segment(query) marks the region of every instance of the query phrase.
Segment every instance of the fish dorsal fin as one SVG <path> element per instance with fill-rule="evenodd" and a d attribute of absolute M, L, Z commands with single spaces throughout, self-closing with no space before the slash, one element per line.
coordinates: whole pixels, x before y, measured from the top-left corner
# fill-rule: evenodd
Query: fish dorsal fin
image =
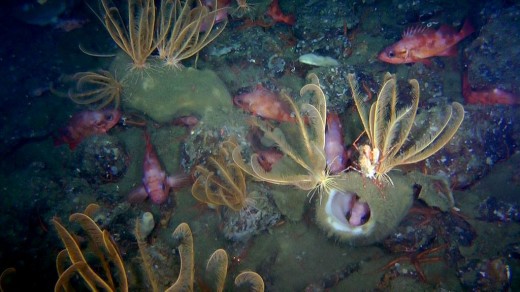
<path fill-rule="evenodd" d="M 458 33 L 454 28 L 448 25 L 444 24 L 443 25 L 442 24 L 438 30 L 438 34 L 439 33 L 444 36 L 450 35 L 454 35 Z"/>
<path fill-rule="evenodd" d="M 403 31 L 402 37 L 405 38 L 411 37 L 428 32 L 433 31 L 432 29 L 425 26 L 419 25 L 415 26 L 413 26 L 408 28 Z"/>

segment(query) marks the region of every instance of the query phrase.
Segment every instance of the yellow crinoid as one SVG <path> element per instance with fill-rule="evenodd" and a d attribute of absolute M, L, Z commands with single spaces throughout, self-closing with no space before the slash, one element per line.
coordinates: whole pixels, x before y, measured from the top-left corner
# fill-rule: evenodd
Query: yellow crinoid
<path fill-rule="evenodd" d="M 245 173 L 233 162 L 232 155 L 233 149 L 237 147 L 236 143 L 230 140 L 222 142 L 218 155 L 210 156 L 205 165 L 197 165 L 195 170 L 196 180 L 192 187 L 192 195 L 198 200 L 212 206 L 218 206 L 223 205 L 228 207 L 235 211 L 239 211 L 252 201 L 246 190 Z"/>
<path fill-rule="evenodd" d="M 184 1 L 178 0 L 161 0 L 159 9 L 157 9 L 154 0 L 127 0 L 127 15 L 126 19 L 122 16 L 118 7 L 109 0 L 101 0 L 102 14 L 100 18 L 109 34 L 116 43 L 133 61 L 133 68 L 146 68 L 148 59 L 155 50 L 159 50 L 159 57 L 166 60 L 167 65 L 178 67 L 180 61 L 195 55 L 218 36 L 223 30 L 227 22 L 216 28 L 218 9 L 211 10 L 199 1 L 189 0 Z M 216 7 L 216 0 L 213 6 Z"/>
<path fill-rule="evenodd" d="M 254 9 L 256 5 L 255 3 L 250 3 L 250 1 L 248 0 L 236 0 L 236 8 L 233 10 L 232 15 L 239 18 L 246 16 L 248 16 L 252 17 L 253 15 Z"/>
<path fill-rule="evenodd" d="M 227 19 L 224 19 L 223 23 L 217 27 L 218 16 L 223 8 L 217 7 L 217 0 L 213 1 L 212 5 L 215 9 L 211 10 L 208 6 L 202 5 L 200 1 L 195 1 L 196 5 L 193 5 L 194 0 L 187 0 L 183 3 L 179 0 L 163 0 L 159 12 L 157 32 L 157 47 L 159 54 L 159 58 L 165 60 L 167 66 L 178 68 L 182 67 L 181 61 L 189 58 L 195 55 L 217 37 L 221 34 L 227 24 Z"/>
<path fill-rule="evenodd" d="M 194 257 L 193 238 L 191 230 L 187 223 L 181 223 L 175 230 L 172 235 L 173 240 L 178 243 L 179 254 L 181 258 L 181 265 L 179 275 L 176 281 L 169 288 L 165 290 L 166 292 L 181 291 L 194 291 L 194 270 L 195 262 Z M 227 276 L 228 266 L 228 256 L 225 250 L 218 248 L 210 257 L 207 263 L 204 277 L 211 288 L 211 291 L 224 291 L 225 281 Z M 264 291 L 264 282 L 260 275 L 254 272 L 248 271 L 239 274 L 235 279 L 235 286 L 239 287 L 243 285 L 249 287 L 249 291 Z"/>
<path fill-rule="evenodd" d="M 315 100 L 315 104 L 305 103 L 298 108 L 292 99 L 284 93 L 280 94 L 291 106 L 295 119 L 295 123 L 284 123 L 275 128 L 268 123 L 258 119 L 252 120 L 264 133 L 264 138 L 271 140 L 284 155 L 272 168 L 269 172 L 265 171 L 259 163 L 257 154 L 252 154 L 248 165 L 243 160 L 240 147 L 236 147 L 233 152 L 233 159 L 239 167 L 258 180 L 281 185 L 292 185 L 307 191 L 312 195 L 317 191 L 320 195 L 335 187 L 335 180 L 337 176 L 331 175 L 327 169 L 325 152 L 326 98 L 320 87 L 316 74 L 309 75 L 310 83 L 301 88 L 300 93 L 302 97 L 309 95 Z"/>
<path fill-rule="evenodd" d="M 156 48 L 158 44 L 157 39 L 165 38 L 163 36 L 157 36 L 155 31 L 156 25 L 156 8 L 154 0 L 128 0 L 127 15 L 126 22 L 120 13 L 118 8 L 109 0 L 100 0 L 103 12 L 100 18 L 109 34 L 116 43 L 133 61 L 133 68 L 142 68 L 146 67 L 146 61 Z"/>
<path fill-rule="evenodd" d="M 387 173 L 397 166 L 415 163 L 423 160 L 434 154 L 446 145 L 458 130 L 464 118 L 464 108 L 460 103 L 454 102 L 445 108 L 440 118 L 434 119 L 428 123 L 428 128 L 414 129 L 412 134 L 412 128 L 415 122 L 419 101 L 420 90 L 417 80 L 413 79 L 409 81 L 412 88 L 412 105 L 397 110 L 398 100 L 396 78 L 394 74 L 386 73 L 383 84 L 376 101 L 368 109 L 365 105 L 360 93 L 354 74 L 349 74 L 347 79 L 350 85 L 355 103 L 370 144 L 361 145 L 360 150 L 359 167 L 363 175 L 369 178 L 393 183 Z"/>
<path fill-rule="evenodd" d="M 83 213 L 74 213 L 69 217 L 69 221 L 78 223 L 82 228 L 88 241 L 88 253 L 79 243 L 77 237 L 64 227 L 57 218 L 53 218 L 52 221 L 65 247 L 58 255 L 56 259 L 56 265 L 59 277 L 55 287 L 55 291 L 59 291 L 63 290 L 72 291 L 71 280 L 72 276 L 79 274 L 88 288 L 92 291 L 97 291 L 99 287 L 106 291 L 129 291 L 128 282 L 124 264 L 121 257 L 117 246 L 108 231 L 100 229 L 92 218 L 94 213 L 100 208 L 95 204 L 90 204 Z M 86 256 L 91 254 L 95 256 Z"/>
<path fill-rule="evenodd" d="M 68 97 L 76 103 L 83 105 L 95 105 L 99 109 L 103 108 L 113 103 L 115 109 L 119 109 L 123 85 L 108 71 L 100 70 L 97 72 L 80 72 L 73 75 L 72 80 L 76 81 L 76 86 L 68 91 Z"/>

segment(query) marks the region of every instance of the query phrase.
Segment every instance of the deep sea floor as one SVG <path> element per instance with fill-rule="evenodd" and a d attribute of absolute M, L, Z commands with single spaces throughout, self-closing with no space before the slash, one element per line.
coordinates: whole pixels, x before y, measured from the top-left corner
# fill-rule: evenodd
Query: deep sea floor
<path fill-rule="evenodd" d="M 193 232 L 195 264 L 195 291 L 208 290 L 212 284 L 204 271 L 209 256 L 220 247 L 229 255 L 226 290 L 234 290 L 233 279 L 244 270 L 255 271 L 262 277 L 267 291 L 426 291 L 437 290 L 464 291 L 520 291 L 520 173 L 519 132 L 520 77 L 515 75 L 520 65 L 520 39 L 511 37 L 520 31 L 520 4 L 516 1 L 396 1 L 329 1 L 279 0 L 281 9 L 296 19 L 294 24 L 274 23 L 266 14 L 272 1 L 254 0 L 251 10 L 238 10 L 234 0 L 230 19 L 223 33 L 195 58 L 185 60 L 185 65 L 215 71 L 217 86 L 202 77 L 189 85 L 194 93 L 177 104 L 191 103 L 194 112 L 176 112 L 177 117 L 197 113 L 200 123 L 191 127 L 151 119 L 155 115 L 131 108 L 129 100 L 138 98 L 127 90 L 140 84 L 125 84 L 121 104 L 123 119 L 105 135 L 89 137 L 73 150 L 65 145 L 55 145 L 56 136 L 73 114 L 89 108 L 67 98 L 72 73 L 114 68 L 113 53 L 119 50 L 89 7 L 99 7 L 96 1 L 28 1 L 10 1 L 0 5 L 0 97 L 2 101 L 0 135 L 0 198 L 2 235 L 0 239 L 0 286 L 4 291 L 51 291 L 58 279 L 56 260 L 64 246 L 52 221 L 62 222 L 82 249 L 87 251 L 88 239 L 77 224 L 69 222 L 69 215 L 83 212 L 90 203 L 101 207 L 92 217 L 100 228 L 108 231 L 124 263 L 131 291 L 151 291 L 151 280 L 162 291 L 176 281 L 180 267 L 178 241 L 171 236 L 177 226 L 186 221 Z M 400 90 L 405 91 L 407 79 L 418 79 L 421 91 L 417 124 L 436 125 L 422 116 L 436 106 L 460 101 L 465 107 L 465 120 L 450 144 L 429 159 L 403 170 L 439 175 L 450 183 L 447 191 L 443 184 L 435 185 L 443 193 L 453 192 L 455 207 L 444 212 L 415 198 L 412 207 L 393 231 L 385 238 L 367 246 L 356 246 L 327 235 L 316 222 L 316 210 L 320 205 L 320 196 L 306 197 L 308 192 L 289 187 L 279 187 L 245 178 L 248 190 L 255 203 L 237 213 L 226 207 L 211 208 L 193 198 L 190 183 L 172 190 L 165 203 L 158 205 L 148 200 L 139 203 L 129 202 L 128 195 L 142 184 L 146 131 L 162 166 L 169 175 L 193 173 L 195 166 L 218 152 L 219 143 L 235 135 L 243 145 L 259 132 L 249 127 L 249 114 L 232 105 L 232 97 L 260 87 L 297 96 L 308 73 L 316 73 L 327 98 L 329 112 L 337 112 L 343 125 L 343 140 L 357 160 L 357 152 L 352 145 L 363 129 L 346 80 L 347 73 L 356 73 L 362 81 L 362 90 L 375 99 L 385 71 L 398 74 Z M 432 64 L 390 64 L 377 60 L 377 54 L 385 47 L 396 42 L 407 27 L 450 25 L 458 30 L 469 19 L 476 31 L 460 42 L 455 57 L 434 57 Z M 469 76 L 471 93 L 499 89 L 510 93 L 515 104 L 501 104 L 497 98 L 478 102 L 463 95 L 462 80 Z M 136 224 L 146 211 L 152 213 L 155 224 L 141 243 L 136 240 Z M 299 57 L 309 53 L 332 58 L 339 63 L 331 67 L 310 65 L 298 61 Z M 227 90 L 226 99 L 217 101 L 198 92 L 198 83 Z M 205 109 L 208 103 L 220 108 L 219 101 L 230 107 L 215 114 Z M 69 280 L 79 291 L 88 290 L 77 275 Z M 99 268 L 100 262 L 91 250 L 84 255 Z M 166 110 L 159 103 L 157 112 Z"/>

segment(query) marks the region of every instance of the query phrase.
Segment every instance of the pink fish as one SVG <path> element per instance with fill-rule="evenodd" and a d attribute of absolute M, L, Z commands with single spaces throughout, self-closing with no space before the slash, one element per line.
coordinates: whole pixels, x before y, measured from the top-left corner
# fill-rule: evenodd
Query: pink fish
<path fill-rule="evenodd" d="M 177 118 L 172 121 L 172 124 L 176 126 L 183 126 L 189 129 L 193 128 L 194 127 L 199 123 L 199 119 L 196 116 L 192 115 L 188 115 L 186 116 L 182 116 Z"/>
<path fill-rule="evenodd" d="M 279 1 L 277 0 L 272 0 L 271 4 L 270 5 L 266 14 L 272 18 L 274 22 L 279 22 L 284 23 L 291 26 L 295 24 L 296 19 L 294 15 L 288 15 L 283 13 L 279 5 Z"/>
<path fill-rule="evenodd" d="M 263 150 L 259 150 L 255 152 L 258 156 L 257 157 L 259 163 L 263 169 L 267 172 L 271 171 L 274 164 L 275 164 L 283 157 L 283 153 L 278 150 L 274 148 L 270 148 L 272 149 Z"/>
<path fill-rule="evenodd" d="M 401 40 L 386 48 L 379 54 L 378 59 L 381 61 L 393 64 L 399 64 L 421 62 L 425 64 L 430 64 L 431 62 L 428 58 L 436 56 L 453 56 L 457 55 L 457 49 L 456 44 L 474 32 L 474 28 L 469 21 L 466 21 L 459 33 L 452 27 L 443 24 L 437 31 L 431 28 L 420 27 L 416 27 L 405 30 Z"/>
<path fill-rule="evenodd" d="M 350 216 L 348 219 L 350 224 L 354 226 L 360 226 L 364 224 L 369 219 L 370 213 L 370 209 L 367 203 L 365 202 L 360 202 L 357 198 L 353 198 L 351 202 Z"/>
<path fill-rule="evenodd" d="M 199 31 L 202 32 L 206 32 L 209 28 L 218 23 L 222 22 L 227 21 L 230 8 L 230 4 L 231 0 L 217 0 L 216 2 L 211 0 L 205 0 L 201 3 L 210 9 L 210 11 L 216 15 L 211 14 L 207 17 L 202 20 Z M 213 10 L 217 9 L 217 11 Z"/>
<path fill-rule="evenodd" d="M 129 197 L 129 201 L 134 203 L 144 201 L 148 196 L 154 204 L 163 204 L 168 198 L 170 188 L 177 188 L 185 186 L 190 181 L 188 176 L 183 174 L 171 176 L 166 176 L 165 170 L 164 172 L 156 153 L 153 148 L 153 146 L 150 141 L 150 136 L 145 132 L 146 149 L 143 164 L 144 176 L 143 174 L 142 185 L 130 193 Z"/>
<path fill-rule="evenodd" d="M 235 105 L 257 116 L 267 119 L 286 122 L 289 121 L 294 121 L 294 117 L 291 115 L 291 111 L 288 105 L 282 101 L 278 94 L 268 90 L 261 85 L 259 85 L 251 92 L 242 94 L 234 97 L 233 101 Z"/>
<path fill-rule="evenodd" d="M 342 171 L 346 168 L 347 161 L 347 157 L 343 141 L 343 132 L 341 123 L 337 114 L 333 113 L 327 113 L 327 125 L 325 137 L 325 154 L 329 170 L 332 174 L 336 174 Z"/>
<path fill-rule="evenodd" d="M 520 104 L 520 97 L 513 94 L 509 92 L 502 90 L 498 88 L 492 88 L 476 90 L 473 90 L 469 81 L 468 73 L 464 71 L 462 81 L 462 93 L 465 100 L 468 104 L 477 104 L 492 105 L 496 104 L 511 105 L 516 105 Z"/>
<path fill-rule="evenodd" d="M 96 134 L 104 134 L 118 123 L 121 117 L 121 112 L 113 109 L 105 109 L 107 110 L 95 111 L 84 111 L 74 114 L 71 118 L 67 126 L 59 130 L 60 135 L 54 139 L 55 145 L 68 144 L 70 149 L 73 150 L 81 143 L 83 139 Z"/>

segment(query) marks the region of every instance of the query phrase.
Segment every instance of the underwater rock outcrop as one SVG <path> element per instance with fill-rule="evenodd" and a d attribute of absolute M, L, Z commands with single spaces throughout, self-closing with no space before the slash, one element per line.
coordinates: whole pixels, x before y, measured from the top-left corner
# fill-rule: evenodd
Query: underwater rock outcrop
<path fill-rule="evenodd" d="M 512 24 L 518 23 L 520 13 L 520 9 L 518 5 L 512 5 L 508 8 L 499 10 L 498 14 L 494 9 L 482 9 L 481 13 L 486 22 L 482 27 L 477 38 L 471 42 L 465 50 L 466 60 L 468 67 L 468 80 L 475 90 L 485 88 L 489 89 L 496 88 L 512 93 L 515 97 L 520 97 L 520 76 L 517 69 L 520 65 L 520 38 L 510 36 L 520 35 L 520 26 Z"/>
<path fill-rule="evenodd" d="M 77 173 L 91 183 L 102 183 L 115 182 L 125 175 L 128 163 L 128 155 L 123 145 L 119 139 L 113 136 L 105 135 L 96 135 L 87 138 L 82 142 L 74 153 L 74 164 L 72 167 L 79 170 Z"/>
<path fill-rule="evenodd" d="M 446 108 L 446 114 L 439 120 L 433 120 L 440 126 L 420 132 L 419 138 L 411 139 L 409 135 L 415 120 L 419 96 L 419 86 L 417 81 L 411 80 L 413 92 L 413 104 L 405 109 L 396 109 L 398 102 L 395 76 L 388 74 L 377 100 L 368 111 L 361 100 L 353 74 L 349 76 L 349 83 L 366 132 L 370 142 L 360 147 L 359 170 L 333 175 L 328 169 L 325 159 L 325 123 L 327 112 L 326 99 L 316 75 L 310 74 L 311 83 L 304 86 L 299 94 L 303 97 L 310 92 L 316 100 L 315 106 L 306 102 L 298 108 L 289 97 L 285 96 L 295 115 L 297 130 L 290 131 L 282 126 L 275 128 L 257 121 L 257 125 L 285 156 L 276 163 L 270 171 L 264 170 L 259 164 L 257 154 L 252 154 L 248 164 L 244 162 L 240 147 L 236 147 L 232 154 L 236 164 L 255 179 L 277 185 L 291 185 L 308 192 L 309 195 L 320 194 L 316 209 L 317 222 L 329 235 L 354 245 L 369 244 L 385 238 L 399 223 L 406 214 L 413 201 L 414 189 L 419 189 L 419 197 L 429 204 L 447 211 L 454 206 L 453 198 L 446 180 L 414 173 L 407 176 L 394 172 L 391 178 L 388 173 L 397 166 L 418 162 L 425 159 L 443 147 L 455 134 L 464 117 L 462 104 L 454 103 Z"/>
<path fill-rule="evenodd" d="M 123 88 L 122 98 L 124 107 L 137 110 L 146 114 L 159 123 L 167 123 L 180 116 L 195 115 L 202 121 L 215 116 L 228 116 L 233 107 L 231 97 L 224 84 L 212 70 L 198 70 L 191 68 L 186 68 L 181 70 L 164 66 L 155 60 L 149 60 L 150 68 L 138 70 L 127 70 L 131 60 L 125 54 L 118 54 L 111 65 L 111 71 L 121 81 Z"/>

